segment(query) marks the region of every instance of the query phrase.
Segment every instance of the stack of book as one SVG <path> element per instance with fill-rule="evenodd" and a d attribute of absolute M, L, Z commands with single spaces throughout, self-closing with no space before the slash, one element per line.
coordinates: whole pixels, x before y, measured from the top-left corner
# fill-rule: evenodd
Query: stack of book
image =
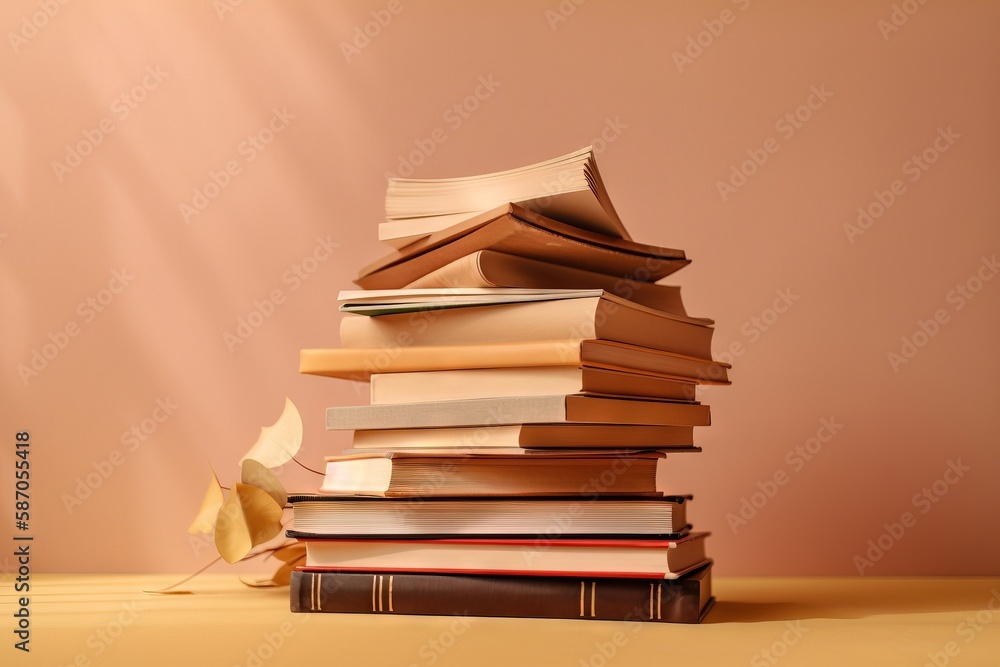
<path fill-rule="evenodd" d="M 328 459 L 320 492 L 293 496 L 294 536 L 306 542 L 306 565 L 291 576 L 292 611 L 545 617 L 698 623 L 711 606 L 711 561 L 705 554 L 706 533 L 693 532 L 686 513 L 692 496 L 663 494 L 657 487 L 657 471 L 668 453 L 696 452 L 693 427 L 710 425 L 709 408 L 695 400 L 698 384 L 728 384 L 728 365 L 711 360 L 712 320 L 687 316 L 677 288 L 656 283 L 689 262 L 682 251 L 640 244 L 630 240 L 605 191 L 590 148 L 540 164 L 496 174 L 434 181 L 390 180 L 380 238 L 398 249 L 361 271 L 356 282 L 364 290 L 341 292 L 341 348 L 301 350 L 300 371 L 370 383 L 371 405 L 328 408 L 326 428 L 354 431 L 351 449 Z"/>

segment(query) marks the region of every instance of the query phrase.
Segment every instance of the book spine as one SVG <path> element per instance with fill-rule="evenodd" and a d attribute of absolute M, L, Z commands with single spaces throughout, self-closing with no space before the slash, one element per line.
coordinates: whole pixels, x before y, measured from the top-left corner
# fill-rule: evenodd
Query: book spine
<path fill-rule="evenodd" d="M 290 591 L 291 611 L 309 613 L 329 612 L 335 613 L 401 614 L 494 617 L 517 617 L 687 623 L 698 623 L 710 597 L 708 573 L 672 581 L 664 580 L 497 576 L 485 575 L 452 575 L 376 572 L 368 573 L 310 570 L 297 570 L 291 574 Z"/>

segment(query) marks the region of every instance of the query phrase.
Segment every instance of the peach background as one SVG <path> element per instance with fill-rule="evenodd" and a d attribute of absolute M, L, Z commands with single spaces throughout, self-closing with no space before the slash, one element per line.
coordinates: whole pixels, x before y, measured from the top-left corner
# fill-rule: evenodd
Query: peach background
<path fill-rule="evenodd" d="M 206 481 L 209 458 L 226 484 L 236 475 L 235 462 L 291 397 L 306 421 L 303 459 L 314 463 L 346 446 L 348 435 L 323 432 L 323 408 L 367 400 L 351 384 L 296 374 L 298 349 L 337 345 L 336 290 L 349 287 L 357 268 L 385 252 L 376 239 L 387 173 L 439 127 L 446 137 L 413 173 L 424 178 L 500 170 L 554 156 L 588 144 L 615 121 L 622 130 L 599 156 L 602 173 L 623 220 L 638 240 L 685 249 L 695 262 L 676 276 L 692 314 L 715 317 L 717 356 L 737 345 L 733 387 L 706 390 L 716 424 L 699 435 L 704 454 L 673 457 L 665 482 L 670 491 L 696 493 L 692 510 L 697 527 L 715 531 L 709 547 L 721 574 L 849 574 L 858 572 L 854 560 L 907 510 L 917 521 L 866 574 L 997 574 L 1000 552 L 996 413 L 1000 367 L 1000 279 L 987 282 L 959 311 L 947 295 L 1000 249 L 996 179 L 1000 5 L 987 2 L 928 3 L 884 39 L 877 24 L 893 12 L 892 2 L 586 2 L 551 27 L 559 2 L 410 2 L 349 62 L 341 47 L 388 2 L 242 2 L 220 15 L 221 3 L 69 3 L 20 45 L 10 39 L 43 2 L 4 2 L 0 54 L 0 284 L 2 291 L 2 438 L 32 430 L 34 566 L 41 571 L 192 571 L 210 559 L 210 551 L 185 533 Z M 887 357 L 940 308 L 949 319 L 911 361 L 894 371 Z M 285 300 L 247 340 L 230 351 L 223 336 L 275 289 Z M 771 137 L 779 149 L 725 202 L 716 184 Z M 843 228 L 898 178 L 906 190 L 853 244 Z M 17 371 L 60 330 L 75 323 L 80 330 L 43 372 L 24 381 Z M 747 524 L 731 529 L 727 516 L 781 470 L 788 481 Z M 180 208 L 232 159 L 240 170 L 202 212 L 186 221 Z M 902 166 L 950 126 L 960 138 L 914 183 Z M 52 166 L 106 118 L 114 127 L 79 165 L 60 180 Z M 727 8 L 733 20 L 680 72 L 673 56 Z M 122 465 L 69 512 L 64 497 L 117 450 Z M 785 454 L 815 437 L 824 417 L 844 426 L 798 471 Z M 813 85 L 833 93 L 792 136 L 775 123 L 808 100 Z M 970 468 L 934 505 L 915 505 L 914 495 L 941 478 L 952 460 Z M 267 125 L 276 107 L 294 116 L 252 160 L 240 144 Z M 158 398 L 178 406 L 133 452 L 122 436 L 153 415 Z M 13 446 L 2 447 L 2 540 L 10 545 Z M 92 321 L 87 306 L 122 268 L 135 277 Z M 286 273 L 314 252 L 319 237 L 339 246 L 300 284 Z M 499 83 L 460 124 L 446 110 L 475 92 L 481 76 Z M 286 470 L 285 485 L 308 491 L 317 479 L 298 470 Z M 777 289 L 799 297 L 786 312 L 770 320 Z M 129 112 L 118 101 L 145 78 L 149 88 Z M 767 331 L 757 330 L 753 317 L 769 317 Z"/>

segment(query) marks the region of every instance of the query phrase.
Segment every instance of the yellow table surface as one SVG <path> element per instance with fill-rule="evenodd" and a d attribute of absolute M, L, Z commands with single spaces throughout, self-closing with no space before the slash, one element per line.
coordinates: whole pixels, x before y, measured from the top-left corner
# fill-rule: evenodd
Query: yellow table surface
<path fill-rule="evenodd" d="M 3 619 L 1 665 L 89 666 L 118 665 L 196 665 L 256 667 L 286 665 L 392 665 L 402 667 L 509 665 L 623 666 L 628 665 L 810 665 L 909 665 L 1000 666 L 1000 578 L 715 578 L 716 606 L 701 626 L 593 621 L 316 614 L 291 614 L 288 609 L 288 589 L 249 589 L 233 575 L 202 575 L 185 586 L 191 595 L 151 596 L 141 591 L 163 587 L 181 578 L 161 575 L 32 575 L 30 654 L 14 649 L 16 597 L 11 579 L 2 581 Z"/>

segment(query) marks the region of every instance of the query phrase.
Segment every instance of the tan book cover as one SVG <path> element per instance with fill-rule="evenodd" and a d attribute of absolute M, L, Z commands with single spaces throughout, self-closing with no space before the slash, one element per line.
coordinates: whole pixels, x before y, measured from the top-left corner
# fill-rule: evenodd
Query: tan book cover
<path fill-rule="evenodd" d="M 367 382 L 372 374 L 434 370 L 557 366 L 580 366 L 656 374 L 692 380 L 701 384 L 729 384 L 729 364 L 609 341 L 589 340 L 543 340 L 508 343 L 428 347 L 424 346 L 350 349 L 338 348 L 303 349 L 300 353 L 300 373 Z"/>
<path fill-rule="evenodd" d="M 353 449 L 360 453 L 366 450 L 484 450 L 494 451 L 547 449 L 582 451 L 592 449 L 699 451 L 694 445 L 693 426 L 669 426 L 605 424 L 567 424 L 517 424 L 492 426 L 358 430 L 353 433 Z"/>
<path fill-rule="evenodd" d="M 710 426 L 710 411 L 707 405 L 675 402 L 590 396 L 577 394 L 479 399 L 386 405 L 341 406 L 326 408 L 326 426 L 327 430 L 344 430 L 481 426 L 510 424 L 557 423 L 638 424 L 673 426 Z"/>
<path fill-rule="evenodd" d="M 704 321 L 662 312 L 605 293 L 599 297 L 443 309 L 369 317 L 361 315 L 345 315 L 340 326 L 341 345 L 347 348 L 453 345 L 567 339 L 603 339 L 706 359 L 711 357 L 711 340 L 714 329 Z"/>
<path fill-rule="evenodd" d="M 405 373 L 383 373 L 371 375 L 371 404 L 392 404 L 482 398 L 585 393 L 602 395 L 643 397 L 681 401 L 695 401 L 696 382 L 660 376 L 603 369 L 565 366 L 528 367 L 424 371 Z"/>

